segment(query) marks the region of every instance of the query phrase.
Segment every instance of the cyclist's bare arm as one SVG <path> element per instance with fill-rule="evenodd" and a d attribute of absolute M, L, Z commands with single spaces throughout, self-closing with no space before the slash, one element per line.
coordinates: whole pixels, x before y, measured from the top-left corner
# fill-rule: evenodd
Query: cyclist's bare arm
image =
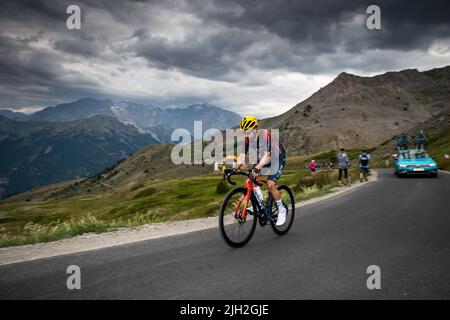
<path fill-rule="evenodd" d="M 241 153 L 238 157 L 236 161 L 236 165 L 235 167 L 237 171 L 238 169 L 239 171 L 240 167 L 245 166 L 245 153 Z"/>
<path fill-rule="evenodd" d="M 265 165 L 270 162 L 271 153 L 269 152 L 265 152 L 262 158 L 258 164 L 256 166 L 257 169 L 261 170 L 264 166 Z M 245 153 L 241 153 L 237 159 L 236 166 L 236 170 L 238 170 L 243 166 L 245 166 Z"/>
<path fill-rule="evenodd" d="M 265 165 L 270 162 L 271 153 L 267 151 L 266 151 L 263 156 L 259 163 L 255 166 L 258 170 L 261 170 L 264 166 Z"/>

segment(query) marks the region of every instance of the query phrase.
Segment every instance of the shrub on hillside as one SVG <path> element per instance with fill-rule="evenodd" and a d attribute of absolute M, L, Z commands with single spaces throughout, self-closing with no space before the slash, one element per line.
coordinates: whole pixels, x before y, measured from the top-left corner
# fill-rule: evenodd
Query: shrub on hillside
<path fill-rule="evenodd" d="M 145 197 L 150 196 L 157 192 L 157 189 L 150 187 L 151 188 L 147 188 L 141 191 L 134 196 L 134 199 L 139 199 Z"/>
<path fill-rule="evenodd" d="M 321 189 L 325 186 L 335 183 L 337 179 L 336 174 L 333 170 L 328 170 L 324 171 L 320 171 L 314 176 L 301 176 L 297 183 L 294 187 L 294 191 L 302 191 L 309 188 L 314 187 Z"/>
<path fill-rule="evenodd" d="M 228 192 L 229 190 L 229 188 L 226 181 L 224 180 L 220 180 L 217 185 L 216 189 L 216 193 L 219 194 L 223 194 Z"/>

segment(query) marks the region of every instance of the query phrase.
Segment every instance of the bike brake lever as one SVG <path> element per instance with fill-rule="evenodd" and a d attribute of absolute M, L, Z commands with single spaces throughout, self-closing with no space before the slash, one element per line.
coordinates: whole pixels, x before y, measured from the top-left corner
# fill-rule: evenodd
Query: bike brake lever
<path fill-rule="evenodd" d="M 252 176 L 252 172 L 250 170 L 249 175 L 251 177 L 252 183 L 256 184 L 258 186 L 263 186 L 264 184 L 260 182 L 257 181 L 257 178 L 256 178 Z"/>

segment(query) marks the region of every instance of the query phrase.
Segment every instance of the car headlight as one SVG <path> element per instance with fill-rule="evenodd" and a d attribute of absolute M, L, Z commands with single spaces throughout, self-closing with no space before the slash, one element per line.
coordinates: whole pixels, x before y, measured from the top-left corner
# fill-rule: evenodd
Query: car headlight
<path fill-rule="evenodd" d="M 429 167 L 433 167 L 437 165 L 435 164 L 428 164 Z"/>
<path fill-rule="evenodd" d="M 400 164 L 399 166 L 402 168 L 406 168 L 408 166 L 405 164 Z"/>

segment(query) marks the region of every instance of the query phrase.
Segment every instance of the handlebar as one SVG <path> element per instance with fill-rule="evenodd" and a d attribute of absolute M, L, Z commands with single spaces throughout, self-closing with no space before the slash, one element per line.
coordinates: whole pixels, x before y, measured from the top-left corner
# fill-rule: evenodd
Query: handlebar
<path fill-rule="evenodd" d="M 263 183 L 259 182 L 256 177 L 255 179 L 249 170 L 249 173 L 238 171 L 239 172 L 224 173 L 224 180 L 226 176 L 228 182 L 233 185 L 236 185 L 236 183 L 231 180 L 231 176 L 236 175 L 242 175 L 247 177 L 250 178 L 251 182 L 259 186 L 263 186 Z"/>

